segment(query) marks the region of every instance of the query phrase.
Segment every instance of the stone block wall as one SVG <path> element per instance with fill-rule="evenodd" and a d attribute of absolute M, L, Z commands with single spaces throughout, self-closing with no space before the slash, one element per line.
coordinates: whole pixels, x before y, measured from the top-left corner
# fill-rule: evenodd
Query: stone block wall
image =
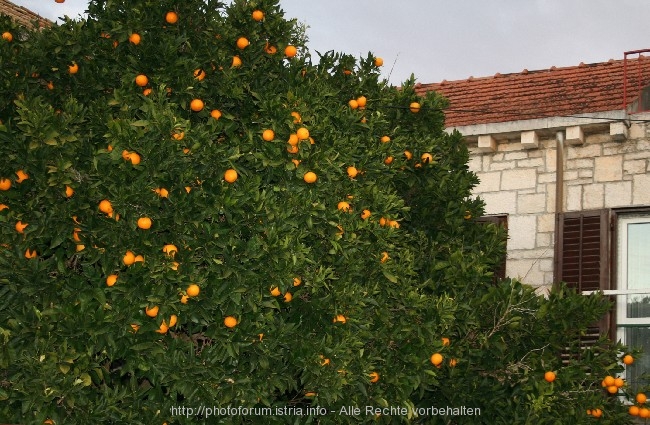
<path fill-rule="evenodd" d="M 497 141 L 494 151 L 488 152 L 470 144 L 470 169 L 476 173 L 481 182 L 473 192 L 485 201 L 487 215 L 508 214 L 508 256 L 506 270 L 508 276 L 520 278 L 525 282 L 545 290 L 553 284 L 553 272 L 556 200 L 557 159 L 557 145 L 554 132 L 548 131 L 536 135 L 537 146 L 530 149 L 529 144 L 522 145 L 523 137 L 494 137 Z M 564 211 L 575 211 L 614 207 L 645 205 L 650 206 L 650 129 L 643 122 L 631 126 L 626 140 L 617 141 L 609 132 L 607 127 L 599 126 L 597 132 L 590 133 L 588 128 L 584 128 L 584 138 L 580 144 L 566 144 L 564 148 L 564 168 L 563 205 Z"/>

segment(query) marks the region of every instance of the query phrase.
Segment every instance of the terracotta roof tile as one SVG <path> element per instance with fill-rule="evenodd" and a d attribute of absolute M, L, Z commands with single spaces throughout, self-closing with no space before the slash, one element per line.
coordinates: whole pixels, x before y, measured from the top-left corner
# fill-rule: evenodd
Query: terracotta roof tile
<path fill-rule="evenodd" d="M 529 71 L 525 69 L 521 73 L 505 74 L 498 73 L 493 76 L 429 84 L 423 84 L 415 89 L 420 95 L 432 90 L 442 94 L 449 99 L 450 106 L 446 113 L 446 126 L 451 127 L 477 124 L 503 122 L 557 116 L 563 116 L 623 109 L 623 93 L 624 69 L 623 60 L 611 60 L 606 62 L 559 68 L 553 67 L 546 70 Z M 639 57 L 627 60 L 628 103 L 638 95 L 638 88 L 650 84 L 650 58 Z"/>
<path fill-rule="evenodd" d="M 31 28 L 34 21 L 38 22 L 38 26 L 42 28 L 46 26 L 51 25 L 51 21 L 48 20 L 22 6 L 19 6 L 7 0 L 0 0 L 0 14 L 6 14 L 20 24 Z"/>

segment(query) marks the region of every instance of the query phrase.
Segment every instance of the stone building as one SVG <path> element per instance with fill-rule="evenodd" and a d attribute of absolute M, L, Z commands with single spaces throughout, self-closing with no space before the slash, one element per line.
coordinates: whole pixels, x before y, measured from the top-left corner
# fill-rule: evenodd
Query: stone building
<path fill-rule="evenodd" d="M 446 128 L 462 132 L 471 152 L 470 167 L 481 180 L 474 193 L 486 202 L 486 215 L 508 227 L 506 275 L 519 278 L 543 292 L 560 280 L 582 291 L 605 290 L 616 302 L 616 308 L 601 322 L 599 331 L 607 330 L 625 343 L 643 347 L 650 353 L 650 127 L 650 58 L 644 58 L 641 51 L 626 53 L 623 60 L 611 60 L 607 62 L 510 74 L 418 85 L 417 90 L 422 93 L 433 89 L 449 98 L 450 105 L 446 113 Z M 650 362 L 647 358 L 632 374 L 650 370 Z"/>
<path fill-rule="evenodd" d="M 44 27 L 50 25 L 50 21 L 24 7 L 15 4 L 7 0 L 0 0 L 0 15 L 7 15 L 20 24 L 27 27 L 32 27 L 35 22 L 38 27 Z"/>

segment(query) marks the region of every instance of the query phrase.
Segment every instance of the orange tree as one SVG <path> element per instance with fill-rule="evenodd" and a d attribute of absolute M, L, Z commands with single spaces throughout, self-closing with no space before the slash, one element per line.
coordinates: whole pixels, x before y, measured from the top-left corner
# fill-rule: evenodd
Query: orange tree
<path fill-rule="evenodd" d="M 237 1 L 227 6 L 212 0 L 92 0 L 85 20 L 68 20 L 39 32 L 30 32 L 1 17 L 0 32 L 13 34 L 0 41 L 0 420 L 18 423 L 228 423 L 576 423 L 626 421 L 626 408 L 601 388 L 602 377 L 620 372 L 621 347 L 603 340 L 579 356 L 578 336 L 608 308 L 600 297 L 581 297 L 561 287 L 545 299 L 523 284 L 509 280 L 494 284 L 491 271 L 505 253 L 503 235 L 497 228 L 476 223 L 484 204 L 470 195 L 477 178 L 467 167 L 468 153 L 460 134 L 443 132 L 445 100 L 433 93 L 419 99 L 410 79 L 398 90 L 380 79 L 380 59 L 327 52 L 314 62 L 301 43 L 305 36 L 273 0 Z M 480 416 L 449 410 L 436 415 L 426 408 L 481 408 Z M 214 408 L 271 408 L 249 412 L 213 410 Z"/>

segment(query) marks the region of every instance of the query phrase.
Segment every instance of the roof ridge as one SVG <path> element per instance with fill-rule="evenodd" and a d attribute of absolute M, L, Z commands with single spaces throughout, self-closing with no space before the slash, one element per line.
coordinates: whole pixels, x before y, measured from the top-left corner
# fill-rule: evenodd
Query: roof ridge
<path fill-rule="evenodd" d="M 52 21 L 25 7 L 16 4 L 8 0 L 0 0 L 0 13 L 5 14 L 19 23 L 26 26 L 31 24 L 32 22 L 37 21 L 40 27 L 51 25 Z"/>

